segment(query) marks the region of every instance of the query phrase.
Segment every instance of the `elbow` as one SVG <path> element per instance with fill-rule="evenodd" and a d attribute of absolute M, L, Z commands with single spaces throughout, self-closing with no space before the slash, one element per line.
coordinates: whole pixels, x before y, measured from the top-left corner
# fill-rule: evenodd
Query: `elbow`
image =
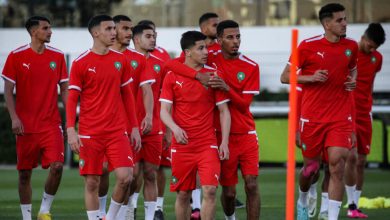
<path fill-rule="evenodd" d="M 282 75 L 280 78 L 280 82 L 283 84 L 288 84 L 289 82 L 288 78 Z"/>

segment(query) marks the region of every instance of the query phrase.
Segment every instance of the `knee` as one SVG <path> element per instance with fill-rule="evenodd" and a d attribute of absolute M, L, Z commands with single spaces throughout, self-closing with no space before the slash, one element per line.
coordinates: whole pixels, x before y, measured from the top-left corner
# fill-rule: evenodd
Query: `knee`
<path fill-rule="evenodd" d="M 55 162 L 51 164 L 50 167 L 51 172 L 55 173 L 56 174 L 62 174 L 63 168 L 63 163 L 57 162 Z"/>
<path fill-rule="evenodd" d="M 30 183 L 31 173 L 30 171 L 19 171 L 19 184 L 24 185 L 26 185 Z"/>
<path fill-rule="evenodd" d="M 227 188 L 223 188 L 223 197 L 227 200 L 234 200 L 236 197 L 236 190 L 232 188 L 228 187 Z"/>
<path fill-rule="evenodd" d="M 216 187 L 212 186 L 208 186 L 206 187 L 202 187 L 204 198 L 214 199 L 216 197 L 217 191 Z"/>
<path fill-rule="evenodd" d="M 304 166 L 302 170 L 302 175 L 307 178 L 314 176 L 318 171 L 320 167 L 319 162 L 317 161 L 310 161 L 308 162 L 304 165 Z"/>
<path fill-rule="evenodd" d="M 93 176 L 94 177 L 90 176 L 88 178 L 87 176 L 85 182 L 86 186 L 86 190 L 90 192 L 92 192 L 97 191 L 99 186 L 100 180 L 100 178 L 96 176 L 97 177 Z"/>
<path fill-rule="evenodd" d="M 366 164 L 366 157 L 364 156 L 359 156 L 357 160 L 357 167 L 360 169 L 364 169 L 364 168 Z"/>
<path fill-rule="evenodd" d="M 190 192 L 184 191 L 179 191 L 177 194 L 177 200 L 178 200 L 182 203 L 184 203 L 190 200 L 191 194 Z"/>
<path fill-rule="evenodd" d="M 331 178 L 335 178 L 342 179 L 343 177 L 345 164 L 345 160 L 341 159 L 337 161 L 329 161 L 329 170 L 330 176 Z"/>
<path fill-rule="evenodd" d="M 347 161 L 347 163 L 351 166 L 356 166 L 358 159 L 357 160 L 357 155 L 356 151 L 352 150 L 351 151 L 348 156 Z"/>
<path fill-rule="evenodd" d="M 144 181 L 147 182 L 145 181 L 150 182 L 155 182 L 156 178 L 156 169 L 152 168 L 151 168 L 144 170 Z"/>
<path fill-rule="evenodd" d="M 247 192 L 251 195 L 256 195 L 258 190 L 257 178 L 254 176 L 250 176 L 250 177 L 245 179 L 245 188 Z"/>

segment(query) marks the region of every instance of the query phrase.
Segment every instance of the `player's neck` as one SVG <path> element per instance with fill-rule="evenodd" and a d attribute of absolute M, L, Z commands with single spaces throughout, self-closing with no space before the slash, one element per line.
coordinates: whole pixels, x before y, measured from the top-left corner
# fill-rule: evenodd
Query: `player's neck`
<path fill-rule="evenodd" d="M 32 40 L 30 44 L 31 49 L 35 52 L 39 54 L 42 54 L 43 53 L 45 49 L 45 45 L 44 42 L 39 41 L 33 38 L 32 39 Z"/>
<path fill-rule="evenodd" d="M 93 52 L 99 55 L 104 55 L 108 53 L 109 51 L 109 47 L 106 45 L 105 45 L 102 43 L 95 40 L 93 44 L 93 46 L 91 50 Z"/>
<path fill-rule="evenodd" d="M 327 34 L 327 31 L 324 35 L 327 40 L 332 43 L 334 43 L 339 42 L 341 37 L 339 36 L 337 36 L 333 34 L 328 32 Z"/>
<path fill-rule="evenodd" d="M 222 54 L 225 59 L 234 59 L 238 58 L 240 53 L 238 52 L 234 54 L 232 54 L 225 52 L 222 50 Z"/>
<path fill-rule="evenodd" d="M 215 43 L 215 39 L 214 39 L 207 37 L 205 40 L 206 46 L 209 46 L 214 44 Z"/>
<path fill-rule="evenodd" d="M 133 45 L 136 47 L 134 47 L 136 51 L 142 54 L 147 58 L 149 57 L 150 53 L 146 50 L 142 49 L 139 45 Z"/>
<path fill-rule="evenodd" d="M 116 51 L 120 52 L 124 52 L 126 50 L 127 46 L 127 45 L 122 44 L 116 41 L 115 40 L 114 46 L 113 44 L 110 48 Z"/>
<path fill-rule="evenodd" d="M 193 69 L 197 71 L 201 70 L 202 69 L 204 65 L 193 61 L 193 60 L 186 58 L 184 64 Z"/>

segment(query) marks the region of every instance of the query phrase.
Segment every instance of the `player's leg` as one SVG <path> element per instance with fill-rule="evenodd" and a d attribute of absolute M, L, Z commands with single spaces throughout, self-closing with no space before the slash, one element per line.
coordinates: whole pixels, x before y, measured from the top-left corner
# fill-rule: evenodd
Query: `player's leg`
<path fill-rule="evenodd" d="M 189 211 L 188 207 L 190 206 L 191 190 L 187 191 L 178 191 L 177 194 L 175 204 L 175 211 L 176 219 L 179 220 L 187 220 L 189 216 Z"/>
<path fill-rule="evenodd" d="M 353 147 L 349 152 L 346 163 L 345 170 L 345 189 L 347 197 L 348 211 L 347 215 L 351 217 L 355 216 L 356 205 L 354 202 L 354 197 L 356 189 L 357 165 L 357 148 Z"/>
<path fill-rule="evenodd" d="M 107 196 L 109 188 L 109 176 L 110 172 L 108 170 L 108 163 L 106 160 L 103 164 L 103 172 L 101 176 L 100 176 L 99 195 L 99 203 L 100 217 L 102 217 L 102 218 L 106 216 L 106 208 Z"/>
<path fill-rule="evenodd" d="M 87 210 L 88 220 L 95 220 L 99 219 L 99 206 L 98 193 L 100 180 L 100 176 L 98 175 L 84 175 L 85 190 L 84 194 L 85 200 L 85 205 Z"/>
<path fill-rule="evenodd" d="M 201 196 L 202 191 L 201 188 L 200 181 L 198 173 L 197 172 L 196 179 L 196 188 L 192 191 L 192 195 L 191 197 L 192 201 L 191 208 L 191 220 L 199 220 L 201 217 Z"/>
<path fill-rule="evenodd" d="M 31 220 L 32 203 L 31 202 L 32 198 L 32 194 L 31 179 L 32 171 L 31 169 L 29 170 L 20 170 L 18 171 L 19 175 L 18 184 L 18 188 L 20 203 L 21 210 L 22 212 L 23 220 Z"/>
<path fill-rule="evenodd" d="M 314 175 L 310 188 L 309 187 L 308 202 L 308 209 L 309 217 L 311 218 L 315 216 L 316 215 L 317 205 L 317 184 L 320 176 L 320 172 L 318 172 Z"/>
<path fill-rule="evenodd" d="M 163 208 L 164 200 L 164 196 L 166 181 L 165 167 L 162 165 L 161 164 L 157 172 L 157 194 L 158 192 L 157 198 L 155 215 L 154 219 L 157 220 L 164 220 Z"/>
<path fill-rule="evenodd" d="M 205 185 L 203 186 L 202 187 L 203 197 L 202 201 L 201 218 L 201 219 L 206 220 L 212 220 L 215 218 L 216 208 L 216 195 L 217 191 L 216 186 Z"/>
<path fill-rule="evenodd" d="M 260 217 L 260 206 L 261 208 L 260 195 L 257 180 L 257 176 L 251 175 L 246 175 L 244 176 L 245 186 L 245 190 L 247 198 L 247 208 L 246 206 L 247 214 L 247 219 L 259 219 Z"/>
<path fill-rule="evenodd" d="M 330 177 L 329 168 L 327 162 L 323 162 L 324 174 L 324 176 L 321 187 L 322 191 L 321 196 L 321 201 L 320 212 L 318 216 L 318 219 L 321 220 L 327 220 L 328 218 L 328 206 L 329 200 L 328 189 Z"/>
<path fill-rule="evenodd" d="M 155 208 L 156 210 L 157 190 L 157 182 L 156 178 L 158 167 L 157 165 L 148 162 L 144 162 L 144 176 L 143 174 L 144 180 L 144 199 L 145 215 L 145 219 L 147 220 L 151 220 L 154 218 Z"/>

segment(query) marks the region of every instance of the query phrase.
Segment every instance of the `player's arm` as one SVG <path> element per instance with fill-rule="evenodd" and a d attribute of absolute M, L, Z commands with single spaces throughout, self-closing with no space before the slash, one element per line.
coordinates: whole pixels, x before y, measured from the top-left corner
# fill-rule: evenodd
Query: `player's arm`
<path fill-rule="evenodd" d="M 147 134 L 152 130 L 153 112 L 154 105 L 152 88 L 150 83 L 146 83 L 141 86 L 143 101 L 145 112 L 145 116 L 141 123 L 141 126 L 142 134 Z"/>
<path fill-rule="evenodd" d="M 16 112 L 15 105 L 15 100 L 13 94 L 14 89 L 15 85 L 14 83 L 5 79 L 4 82 L 4 96 L 6 104 L 12 123 L 12 130 L 15 135 L 23 135 L 24 133 L 24 129 L 23 125 L 18 116 Z"/>
<path fill-rule="evenodd" d="M 349 76 L 347 77 L 347 81 L 344 83 L 345 87 L 346 90 L 349 91 L 353 91 L 356 87 L 357 72 L 357 68 L 353 68 L 350 72 Z"/>
<path fill-rule="evenodd" d="M 204 86 L 208 86 L 208 83 L 211 77 L 214 73 L 215 72 L 200 73 L 184 64 L 182 63 L 184 62 L 183 58 L 178 58 L 170 60 L 165 64 L 165 68 L 175 73 L 175 74 L 190 78 L 195 79 L 202 83 Z"/>
<path fill-rule="evenodd" d="M 131 145 L 134 146 L 134 150 L 137 152 L 140 150 L 141 146 L 141 137 L 139 132 L 139 128 L 135 112 L 135 101 L 134 96 L 132 92 L 130 84 L 127 84 L 121 87 L 121 93 L 122 101 L 124 105 L 128 121 L 129 126 L 128 126 L 131 131 L 130 137 Z"/>
<path fill-rule="evenodd" d="M 67 127 L 67 131 L 68 143 L 72 150 L 73 151 L 77 154 L 80 152 L 80 146 L 82 146 L 82 143 L 75 129 L 76 117 L 77 103 L 80 95 L 80 91 L 76 89 L 70 89 L 68 94 L 68 98 L 66 102 L 67 103 L 66 108 L 66 117 L 67 121 L 66 123 Z"/>
<path fill-rule="evenodd" d="M 187 144 L 188 142 L 188 137 L 185 131 L 178 126 L 174 121 L 171 115 L 172 103 L 164 102 L 162 100 L 161 105 L 160 116 L 162 121 L 166 126 L 170 128 L 174 135 L 177 142 L 181 144 Z"/>
<path fill-rule="evenodd" d="M 167 150 L 171 144 L 172 136 L 172 132 L 170 128 L 166 126 L 163 138 L 163 150 Z"/>
<path fill-rule="evenodd" d="M 302 84 L 312 83 L 321 82 L 326 82 L 328 78 L 328 71 L 326 70 L 316 70 L 313 75 L 298 75 L 297 78 L 297 83 Z M 290 82 L 290 66 L 291 65 L 287 64 L 282 73 L 280 79 L 281 83 L 285 84 L 289 84 Z"/>
<path fill-rule="evenodd" d="M 220 118 L 221 129 L 222 135 L 222 139 L 221 143 L 219 147 L 219 156 L 221 160 L 228 160 L 229 158 L 229 149 L 228 147 L 230 130 L 231 122 L 231 117 L 229 109 L 227 103 L 223 103 L 218 105 L 219 114 Z"/>

